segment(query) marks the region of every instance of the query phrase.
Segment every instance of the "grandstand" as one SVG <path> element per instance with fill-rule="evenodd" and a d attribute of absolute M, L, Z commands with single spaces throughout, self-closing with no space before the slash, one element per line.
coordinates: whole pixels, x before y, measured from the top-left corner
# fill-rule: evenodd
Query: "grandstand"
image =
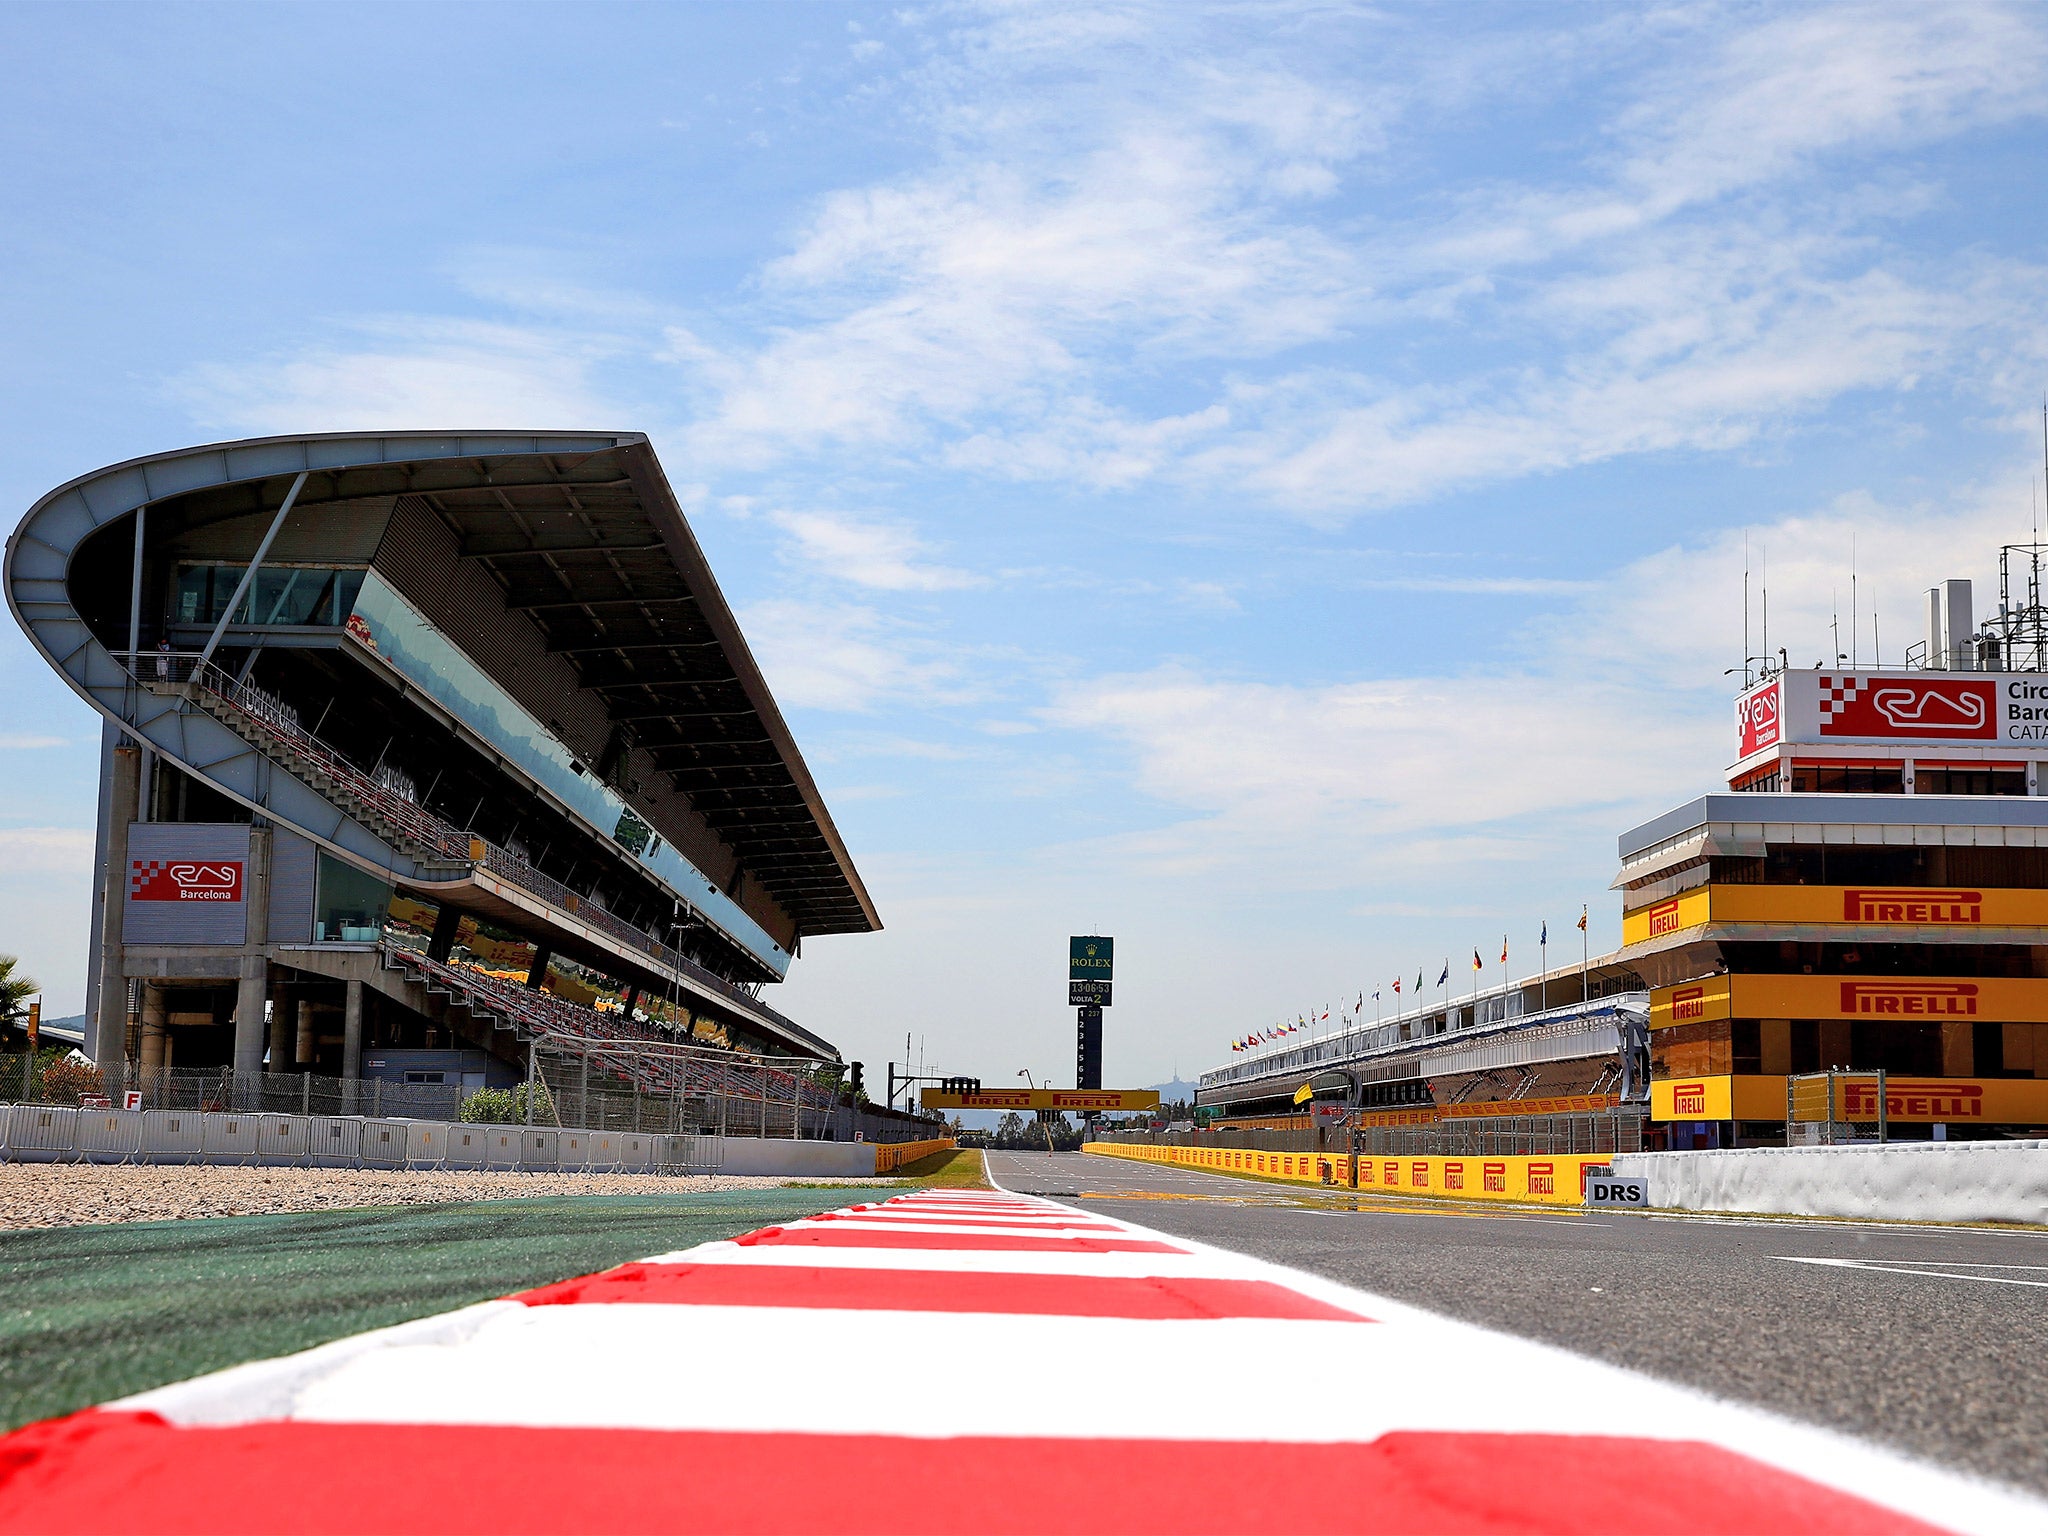
<path fill-rule="evenodd" d="M 558 1101 L 613 1091 L 660 1098 L 668 1119 L 733 1127 L 733 1105 L 759 1105 L 753 1127 L 788 1126 L 839 1103 L 838 1049 L 762 999 L 813 936 L 877 931 L 877 912 L 645 437 L 627 433 L 294 435 L 162 453 L 87 474 L 37 501 L 8 542 L 5 580 L 10 607 L 37 649 L 104 720 L 86 1042 L 114 1092 L 203 1068 L 254 1104 L 289 1074 L 482 1088 L 544 1076 Z"/>

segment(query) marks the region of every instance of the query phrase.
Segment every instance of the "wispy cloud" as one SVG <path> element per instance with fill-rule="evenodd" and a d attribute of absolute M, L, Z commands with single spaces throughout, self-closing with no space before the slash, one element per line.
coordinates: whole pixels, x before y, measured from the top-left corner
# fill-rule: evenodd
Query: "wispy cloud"
<path fill-rule="evenodd" d="M 790 536 L 787 548 L 791 557 L 830 577 L 877 590 L 933 592 L 982 585 L 985 579 L 970 572 L 925 561 L 926 546 L 911 529 L 901 524 L 862 520 L 827 512 L 773 512 L 770 519 Z"/>

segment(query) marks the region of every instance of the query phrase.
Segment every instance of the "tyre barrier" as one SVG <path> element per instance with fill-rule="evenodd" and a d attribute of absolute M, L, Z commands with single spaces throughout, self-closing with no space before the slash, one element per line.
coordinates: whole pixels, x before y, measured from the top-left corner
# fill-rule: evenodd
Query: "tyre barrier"
<path fill-rule="evenodd" d="M 1615 1160 L 1613 1154 L 1577 1154 L 1445 1157 L 1293 1152 L 1089 1142 L 1083 1152 L 1277 1181 L 1342 1187 L 1400 1196 L 1462 1200 L 1497 1200 L 1578 1207 L 1583 1204 L 1585 1180 L 1594 1172 L 1607 1172 Z"/>

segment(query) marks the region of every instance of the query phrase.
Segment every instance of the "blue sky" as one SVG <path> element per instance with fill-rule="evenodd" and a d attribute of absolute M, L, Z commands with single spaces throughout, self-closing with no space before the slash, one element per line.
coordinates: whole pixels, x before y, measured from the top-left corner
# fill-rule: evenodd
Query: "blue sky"
<path fill-rule="evenodd" d="M 1595 947 L 1615 942 L 1614 834 L 1717 778 L 1729 744 L 1728 668 L 1741 659 L 1743 546 L 1770 565 L 1772 644 L 1820 660 L 1856 541 L 1861 653 L 1898 657 L 1933 579 L 1994 574 L 1996 543 L 2027 534 L 2048 365 L 2043 179 L 2048 17 L 2029 6 L 574 6 L 570 7 L 11 7 L 0 11 L 0 499 L 17 510 L 73 474 L 138 453 L 259 432 L 391 427 L 622 427 L 651 433 L 884 913 L 885 935 L 812 942 L 780 1002 L 874 1064 L 918 1036 L 930 1066 L 990 1078 L 1072 1071 L 1064 935 L 1114 932 L 1121 962 L 1106 1051 L 1110 1078 L 1141 1083 L 1215 1063 L 1234 1034 L 1510 938 L 1517 965 L 1591 903 Z M 9 626 L 0 637 L 0 950 L 20 953 L 61 1014 L 81 1003 L 96 728 Z"/>

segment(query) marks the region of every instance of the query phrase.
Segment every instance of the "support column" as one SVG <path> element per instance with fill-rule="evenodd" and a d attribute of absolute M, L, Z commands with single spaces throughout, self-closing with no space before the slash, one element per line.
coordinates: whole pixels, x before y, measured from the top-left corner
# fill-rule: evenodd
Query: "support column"
<path fill-rule="evenodd" d="M 293 1065 L 300 1070 L 308 1072 L 315 1061 L 315 1040 L 314 1004 L 309 999 L 301 999 L 297 1005 L 296 1035 L 294 1044 Z"/>
<path fill-rule="evenodd" d="M 281 987 L 272 1009 L 268 1032 L 268 1072 L 272 1074 L 288 1071 L 292 1053 L 290 993 Z"/>
<path fill-rule="evenodd" d="M 122 930 L 129 871 L 129 826 L 137 817 L 141 748 L 124 740 L 108 754 L 109 793 L 105 864 L 102 872 L 101 925 L 98 943 L 95 1011 L 87 1052 L 104 1068 L 118 1060 L 125 1034 L 127 990 L 123 966 Z"/>
<path fill-rule="evenodd" d="M 437 962 L 445 963 L 448 959 L 463 913 L 459 908 L 444 903 L 438 910 L 427 950 L 428 958 Z"/>
<path fill-rule="evenodd" d="M 147 1104 L 161 1101 L 161 1080 L 168 1069 L 168 999 L 165 989 L 153 983 L 144 983 L 141 988 L 140 1084 Z"/>
<path fill-rule="evenodd" d="M 544 943 L 536 944 L 534 953 L 525 982 L 527 988 L 537 990 L 541 988 L 545 980 L 548 965 L 552 957 L 551 947 Z"/>
<path fill-rule="evenodd" d="M 364 987 L 361 981 L 351 980 L 346 983 L 342 1077 L 351 1083 L 360 1080 L 363 1029 Z"/>
<path fill-rule="evenodd" d="M 261 1071 L 268 981 L 267 937 L 269 828 L 251 827 L 245 901 L 247 915 L 244 950 L 234 1018 L 233 1066 L 237 1081 L 237 1099 L 245 1109 L 260 1107 L 253 1096 L 256 1080 Z"/>

